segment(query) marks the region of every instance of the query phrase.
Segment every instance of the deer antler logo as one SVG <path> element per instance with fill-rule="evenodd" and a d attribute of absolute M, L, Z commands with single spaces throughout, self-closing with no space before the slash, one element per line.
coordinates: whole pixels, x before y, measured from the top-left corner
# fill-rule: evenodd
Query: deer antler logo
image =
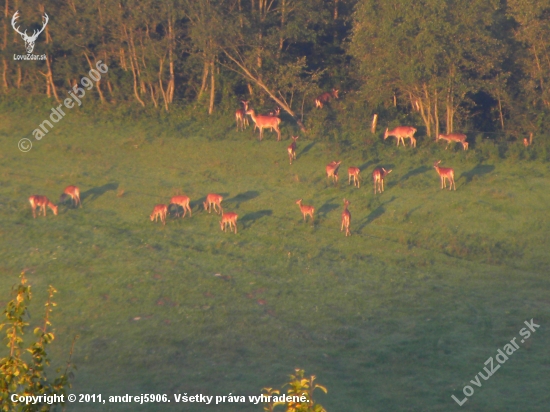
<path fill-rule="evenodd" d="M 22 37 L 25 42 L 25 46 L 28 54 L 32 53 L 34 48 L 36 39 L 38 38 L 39 34 L 43 32 L 49 20 L 48 14 L 44 13 L 43 20 L 43 27 L 39 30 L 34 30 L 32 36 L 29 36 L 26 34 L 27 30 L 25 32 L 21 32 L 17 26 L 16 28 L 17 19 L 19 16 L 19 11 L 15 11 L 17 12 L 13 15 L 12 22 L 12 26 L 15 31 Z"/>

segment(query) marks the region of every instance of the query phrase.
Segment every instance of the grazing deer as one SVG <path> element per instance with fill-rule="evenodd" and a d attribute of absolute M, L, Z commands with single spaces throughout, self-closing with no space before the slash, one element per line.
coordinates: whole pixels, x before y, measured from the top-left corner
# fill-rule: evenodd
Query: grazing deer
<path fill-rule="evenodd" d="M 348 200 L 344 199 L 344 210 L 342 213 L 342 221 L 341 230 L 342 232 L 345 227 L 346 231 L 346 237 L 351 235 L 350 229 L 349 229 L 351 221 L 351 215 L 348 209 L 348 207 L 350 203 Z"/>
<path fill-rule="evenodd" d="M 168 206 L 164 204 L 159 204 L 154 207 L 152 214 L 150 216 L 150 220 L 156 222 L 158 217 L 160 217 L 161 222 L 162 222 L 164 226 L 166 221 L 166 216 L 168 212 Z"/>
<path fill-rule="evenodd" d="M 291 136 L 291 137 L 293 141 L 287 148 L 287 151 L 289 156 L 290 164 L 292 164 L 292 160 L 294 159 L 295 161 L 296 157 L 296 142 L 299 137 L 299 136 L 293 137 L 295 136 Z"/>
<path fill-rule="evenodd" d="M 417 129 L 413 127 L 405 126 L 400 126 L 390 131 L 387 127 L 384 136 L 384 141 L 390 136 L 395 136 L 397 139 L 397 147 L 400 141 L 405 145 L 404 139 L 408 137 L 411 141 L 411 147 L 416 147 L 416 140 L 413 135 L 416 133 Z"/>
<path fill-rule="evenodd" d="M 372 175 L 374 184 L 374 194 L 378 193 L 377 192 L 377 187 L 380 194 L 384 191 L 384 179 L 388 174 L 392 172 L 392 170 L 391 169 L 387 171 L 383 168 L 375 168 Z"/>
<path fill-rule="evenodd" d="M 212 194 L 212 193 L 207 195 L 206 199 L 203 203 L 204 208 L 205 212 L 207 209 L 210 214 L 212 209 L 213 208 L 215 212 L 220 214 L 224 212 L 221 206 L 221 201 L 222 203 L 223 198 L 221 195 L 217 194 Z M 219 210 L 217 208 L 218 206 Z"/>
<path fill-rule="evenodd" d="M 237 125 L 237 131 L 239 130 L 239 126 L 241 126 L 241 131 L 243 131 L 245 127 L 245 125 L 248 126 L 249 124 L 248 118 L 246 117 L 246 113 L 248 110 L 248 101 L 241 101 L 244 107 L 244 109 L 238 109 L 235 114 L 236 121 Z"/>
<path fill-rule="evenodd" d="M 359 180 L 360 169 L 356 167 L 349 167 L 348 170 L 348 183 L 351 184 L 351 180 L 353 176 L 354 183 L 354 187 L 355 185 L 358 189 L 360 186 L 360 178 Z"/>
<path fill-rule="evenodd" d="M 32 54 L 35 44 L 37 38 L 38 38 L 39 34 L 43 32 L 46 27 L 48 23 L 49 19 L 48 15 L 44 12 L 43 19 L 43 27 L 39 30 L 33 30 L 33 36 L 28 36 L 26 32 L 21 32 L 18 27 L 16 27 L 18 16 L 19 18 L 19 11 L 17 11 L 13 16 L 11 23 L 13 28 L 22 38 L 24 40 L 26 49 L 28 54 Z"/>
<path fill-rule="evenodd" d="M 58 206 L 54 205 L 46 196 L 37 195 L 29 196 L 29 202 L 31 206 L 33 213 L 33 218 L 36 218 L 36 209 L 38 206 L 39 210 L 38 214 L 40 217 L 40 211 L 43 211 L 43 215 L 46 216 L 46 207 L 49 207 L 56 216 L 58 213 Z"/>
<path fill-rule="evenodd" d="M 234 232 L 236 235 L 237 231 L 237 223 L 238 215 L 235 213 L 230 212 L 226 213 L 222 213 L 222 219 L 220 222 L 220 226 L 221 230 L 225 232 L 226 230 L 227 225 L 229 225 L 230 229 L 231 232 L 234 227 Z"/>
<path fill-rule="evenodd" d="M 318 96 L 315 100 L 315 104 L 316 108 L 323 108 L 323 105 L 329 102 L 330 102 L 331 98 L 338 99 L 338 94 L 339 90 L 333 88 L 331 92 L 326 92 Z"/>
<path fill-rule="evenodd" d="M 187 210 L 190 214 L 190 218 L 192 216 L 192 212 L 190 206 L 190 199 L 188 196 L 180 195 L 181 196 L 176 196 L 172 197 L 168 206 L 169 209 L 171 205 L 176 205 L 176 216 L 179 216 L 179 211 L 178 206 L 181 206 L 183 209 L 183 214 L 182 218 L 185 217 Z"/>
<path fill-rule="evenodd" d="M 253 109 L 246 111 L 246 114 L 250 115 L 255 124 L 260 130 L 260 142 L 263 137 L 263 129 L 269 128 L 273 131 L 276 131 L 278 136 L 277 141 L 280 141 L 280 133 L 279 124 L 281 123 L 281 119 L 277 117 L 272 116 L 256 115 L 254 110 Z"/>
<path fill-rule="evenodd" d="M 337 161 L 334 161 L 330 163 L 326 166 L 327 179 L 332 177 L 335 184 L 337 184 L 338 180 L 338 172 L 339 166 L 341 163 L 341 161 L 335 162 Z"/>
<path fill-rule="evenodd" d="M 438 140 L 445 140 L 447 141 L 446 150 L 450 144 L 454 142 L 461 143 L 464 150 L 468 150 L 468 142 L 466 142 L 467 137 L 465 134 L 457 133 L 452 133 L 447 135 L 443 134 L 438 135 L 437 141 Z"/>
<path fill-rule="evenodd" d="M 434 167 L 439 175 L 440 177 L 441 183 L 441 187 L 442 189 L 446 188 L 446 179 L 448 179 L 450 183 L 450 187 L 449 190 L 452 190 L 453 185 L 454 186 L 454 190 L 456 190 L 456 185 L 454 179 L 454 170 L 451 168 L 447 168 L 439 167 L 441 160 L 434 163 Z"/>
<path fill-rule="evenodd" d="M 303 216 L 305 222 L 308 214 L 311 218 L 312 223 L 313 222 L 315 209 L 313 206 L 303 205 L 302 204 L 302 199 L 300 199 L 295 202 L 299 206 Z"/>
<path fill-rule="evenodd" d="M 80 192 L 78 187 L 74 186 L 67 186 L 64 191 L 60 198 L 60 203 L 64 202 L 66 198 L 70 197 L 71 199 L 71 203 L 75 207 L 79 204 L 81 208 Z"/>

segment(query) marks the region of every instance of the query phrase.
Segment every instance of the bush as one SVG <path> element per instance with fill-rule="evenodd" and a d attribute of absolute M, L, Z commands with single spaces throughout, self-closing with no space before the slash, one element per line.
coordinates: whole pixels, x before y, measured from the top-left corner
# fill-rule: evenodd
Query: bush
<path fill-rule="evenodd" d="M 49 411 L 55 405 L 64 403 L 67 388 L 71 388 L 69 378 L 72 374 L 68 370 L 73 368 L 71 363 L 72 349 L 65 369 L 62 374 L 52 380 L 48 378 L 45 369 L 50 364 L 46 348 L 55 338 L 51 331 L 50 315 L 56 305 L 52 299 L 56 291 L 51 285 L 48 290 L 48 299 L 45 305 L 46 310 L 41 327 L 36 327 L 33 332 L 37 339 L 27 349 L 23 348 L 23 339 L 28 323 L 24 321 L 24 316 L 28 314 L 28 308 L 31 298 L 31 288 L 22 272 L 20 284 L 13 287 L 12 292 L 14 299 L 7 303 L 4 313 L 7 322 L 0 324 L 0 330 L 6 328 L 6 339 L 9 355 L 0 359 L 0 411 L 7 411 L 19 410 L 24 411 Z M 58 396 L 47 399 L 54 400 L 51 404 L 44 401 L 33 404 L 15 403 L 10 399 L 13 394 L 20 396 Z M 57 373 L 61 372 L 58 368 Z"/>

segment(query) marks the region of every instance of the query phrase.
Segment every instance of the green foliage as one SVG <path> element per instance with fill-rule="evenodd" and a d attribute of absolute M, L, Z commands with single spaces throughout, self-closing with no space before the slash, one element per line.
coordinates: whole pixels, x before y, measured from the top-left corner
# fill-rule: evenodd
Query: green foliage
<path fill-rule="evenodd" d="M 29 346 L 24 349 L 24 340 L 25 330 L 30 324 L 24 320 L 32 297 L 31 288 L 23 272 L 19 285 L 14 286 L 12 292 L 14 299 L 8 302 L 3 313 L 6 319 L 5 323 L 0 324 L 0 330 L 5 328 L 6 334 L 5 339 L 8 349 L 8 355 L 0 359 L 0 411 L 48 411 L 60 402 L 50 404 L 39 402 L 35 404 L 12 403 L 10 396 L 14 394 L 21 396 L 39 396 L 66 395 L 67 389 L 71 387 L 69 369 L 74 367 L 69 360 L 65 369 L 61 374 L 52 379 L 47 376 L 46 367 L 51 364 L 46 350 L 48 345 L 54 340 L 55 336 L 51 329 L 50 316 L 56 304 L 52 299 L 57 291 L 51 285 L 48 289 L 48 298 L 45 304 L 45 313 L 42 326 L 36 327 L 33 332 L 37 339 Z M 61 373 L 59 368 L 56 373 Z"/>
<path fill-rule="evenodd" d="M 273 412 L 276 406 L 283 406 L 286 412 L 326 412 L 322 405 L 321 405 L 314 400 L 313 395 L 314 391 L 318 389 L 327 394 L 327 390 L 325 387 L 314 382 L 316 378 L 314 374 L 308 378 L 304 377 L 305 373 L 304 369 L 295 369 L 295 375 L 290 375 L 290 381 L 282 387 L 288 387 L 287 392 L 287 396 L 305 396 L 306 400 L 305 402 L 268 402 L 264 408 L 264 412 Z M 275 390 L 271 388 L 263 388 L 264 394 L 267 396 L 279 395 L 284 390 Z"/>

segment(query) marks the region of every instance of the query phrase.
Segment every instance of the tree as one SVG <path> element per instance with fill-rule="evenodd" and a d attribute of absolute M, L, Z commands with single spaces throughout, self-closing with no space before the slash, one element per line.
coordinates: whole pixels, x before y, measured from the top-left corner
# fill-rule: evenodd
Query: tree
<path fill-rule="evenodd" d="M 24 320 L 32 297 L 31 292 L 31 286 L 27 284 L 27 280 L 23 272 L 20 277 L 20 284 L 13 287 L 12 292 L 14 298 L 8 303 L 3 313 L 6 318 L 6 322 L 0 325 L 0 330 L 6 329 L 6 340 L 9 351 L 8 355 L 0 359 L 0 411 L 7 411 L 17 410 L 26 411 L 49 411 L 52 406 L 61 402 L 49 404 L 45 403 L 28 404 L 13 404 L 10 397 L 13 394 L 24 396 L 55 395 L 66 395 L 66 390 L 71 387 L 69 379 L 71 375 L 70 369 L 74 368 L 71 362 L 72 348 L 66 367 L 62 373 L 53 379 L 48 377 L 45 369 L 50 363 L 46 349 L 49 344 L 54 340 L 55 336 L 51 331 L 51 314 L 56 304 L 53 300 L 53 296 L 57 292 L 51 285 L 48 290 L 48 299 L 45 305 L 46 309 L 42 324 L 34 329 L 35 341 L 25 349 L 23 339 L 26 327 L 30 325 Z M 61 373 L 58 368 L 57 373 Z"/>
<path fill-rule="evenodd" d="M 476 0 L 469 2 L 456 2 L 448 0 L 392 0 L 388 1 L 366 0 L 357 5 L 350 52 L 358 61 L 360 75 L 363 81 L 363 91 L 374 104 L 393 99 L 396 106 L 398 96 L 409 103 L 412 110 L 419 113 L 426 127 L 427 136 L 432 136 L 432 132 L 439 133 L 441 113 L 446 113 L 445 124 L 448 133 L 452 132 L 458 107 L 466 104 L 470 95 L 485 87 L 490 88 L 485 84 L 500 72 L 504 51 L 491 29 L 495 12 L 499 10 L 500 2 L 496 0 Z"/>

